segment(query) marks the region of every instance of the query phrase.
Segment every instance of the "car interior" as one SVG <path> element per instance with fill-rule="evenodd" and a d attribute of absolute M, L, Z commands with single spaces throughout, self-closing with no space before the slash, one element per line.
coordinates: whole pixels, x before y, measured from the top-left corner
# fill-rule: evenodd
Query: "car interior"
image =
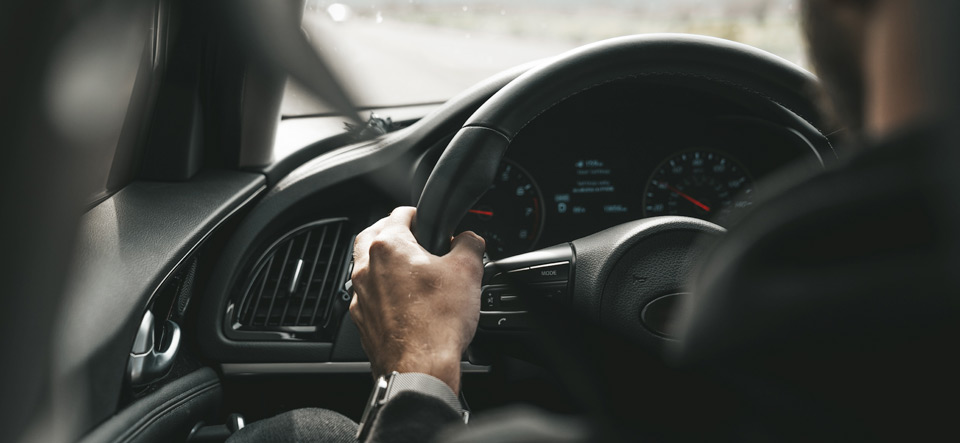
<path fill-rule="evenodd" d="M 19 299 L 4 315 L 5 336 L 18 337 L 4 365 L 4 391 L 23 401 L 4 418 L 16 441 L 220 442 L 246 424 L 303 407 L 328 408 L 358 421 L 373 382 L 358 331 L 348 313 L 353 241 L 359 232 L 398 206 L 417 206 L 414 234 L 427 251 L 445 253 L 450 234 L 472 229 L 486 240 L 487 250 L 478 334 L 462 361 L 464 397 L 474 414 L 517 403 L 634 426 L 653 438 L 702 439 L 741 411 L 721 384 L 664 360 L 679 306 L 691 295 L 686 284 L 711 244 L 746 216 L 773 177 L 819 171 L 843 160 L 844 131 L 819 113 L 816 78 L 804 68 L 757 48 L 719 38 L 678 34 L 634 35 L 605 40 L 501 72 L 438 104 L 382 110 L 352 108 L 332 75 L 296 27 L 276 25 L 297 16 L 305 3 L 151 1 L 58 1 L 20 12 L 35 42 L 22 48 L 24 86 L 7 101 L 46 116 L 41 120 L 11 117 L 21 128 L 18 137 L 52 148 L 18 151 L 7 192 L 31 188 L 42 194 L 10 205 L 21 215 L 10 222 L 27 234 L 8 243 L 21 277 L 7 295 L 32 292 L 51 296 Z M 280 103 L 288 74 L 340 111 L 302 118 L 279 118 Z M 311 125 L 341 128 L 333 135 L 311 140 L 279 156 L 274 141 Z M 85 92 L 114 102 L 117 109 L 81 110 Z M 106 74 L 113 63 L 135 66 L 120 78 Z M 107 40 L 124 42 L 107 55 L 92 50 Z M 51 63 L 70 80 L 44 78 Z M 64 90 L 49 92 L 50 82 L 65 82 Z M 627 409 L 615 406 L 643 397 Z"/>

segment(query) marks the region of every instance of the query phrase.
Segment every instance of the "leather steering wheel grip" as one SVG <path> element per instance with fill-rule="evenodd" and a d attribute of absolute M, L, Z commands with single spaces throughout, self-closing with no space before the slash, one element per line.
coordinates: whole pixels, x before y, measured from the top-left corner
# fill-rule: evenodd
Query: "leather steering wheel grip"
<path fill-rule="evenodd" d="M 418 242 L 433 255 L 444 255 L 449 251 L 451 235 L 462 218 L 490 186 L 503 155 L 510 142 L 508 138 L 496 131 L 481 127 L 464 127 L 456 135 L 439 159 L 437 164 L 427 181 L 418 203 L 413 225 L 413 233 Z M 466 148 L 450 149 L 456 146 L 461 146 Z"/>
<path fill-rule="evenodd" d="M 616 81 L 644 77 L 680 78 L 716 83 L 773 104 L 768 115 L 783 115 L 795 121 L 798 117 L 816 125 L 816 110 L 810 108 L 808 95 L 816 83 L 815 77 L 780 58 L 749 46 L 717 38 L 675 34 L 650 34 L 609 39 L 569 51 L 519 76 L 486 101 L 466 122 L 447 147 L 428 179 L 418 202 L 413 231 L 419 243 L 432 253 L 441 255 L 447 252 L 451 235 L 467 211 L 483 194 L 492 182 L 501 158 L 515 136 L 537 116 L 568 98 L 592 88 Z"/>

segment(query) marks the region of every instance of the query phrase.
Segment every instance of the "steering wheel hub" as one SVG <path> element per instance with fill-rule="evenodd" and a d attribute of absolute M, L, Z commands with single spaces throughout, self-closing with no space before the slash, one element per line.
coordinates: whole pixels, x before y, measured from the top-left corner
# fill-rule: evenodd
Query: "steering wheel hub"
<path fill-rule="evenodd" d="M 677 216 L 667 216 L 644 219 L 620 225 L 572 242 L 577 257 L 578 279 L 574 283 L 574 301 L 576 309 L 590 309 L 603 325 L 617 331 L 626 336 L 659 348 L 669 334 L 660 323 L 653 323 L 654 312 L 642 315 L 650 304 L 665 297 L 688 291 L 687 285 L 701 260 L 714 240 L 718 239 L 725 231 L 722 227 L 699 219 Z M 666 306 L 654 307 L 658 321 L 668 322 L 674 314 L 674 309 L 664 310 Z M 678 303 L 671 303 L 670 308 L 677 307 Z"/>

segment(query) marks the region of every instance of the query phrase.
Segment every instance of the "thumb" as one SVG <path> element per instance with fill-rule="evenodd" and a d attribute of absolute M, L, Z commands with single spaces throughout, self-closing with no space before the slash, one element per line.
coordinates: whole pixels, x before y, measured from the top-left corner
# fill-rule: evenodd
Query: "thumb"
<path fill-rule="evenodd" d="M 485 250 L 485 242 L 483 238 L 471 231 L 465 231 L 453 238 L 449 255 L 454 256 L 458 256 L 464 258 L 472 258 L 481 261 Z"/>

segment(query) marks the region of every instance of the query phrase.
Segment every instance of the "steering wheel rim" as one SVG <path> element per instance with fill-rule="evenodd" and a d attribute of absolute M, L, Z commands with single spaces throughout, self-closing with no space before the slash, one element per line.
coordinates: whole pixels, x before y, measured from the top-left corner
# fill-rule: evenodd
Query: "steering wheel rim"
<path fill-rule="evenodd" d="M 574 95 L 616 81 L 647 76 L 686 77 L 716 83 L 738 91 L 765 104 L 772 119 L 814 127 L 820 124 L 808 96 L 816 84 L 815 76 L 785 60 L 750 46 L 712 37 L 675 34 L 650 34 L 609 39 L 569 51 L 518 77 L 495 94 L 473 113 L 450 142 L 427 180 L 419 200 L 412 231 L 420 244 L 433 254 L 442 255 L 449 251 L 450 239 L 461 219 L 490 186 L 501 159 L 518 133 L 539 115 Z"/>

